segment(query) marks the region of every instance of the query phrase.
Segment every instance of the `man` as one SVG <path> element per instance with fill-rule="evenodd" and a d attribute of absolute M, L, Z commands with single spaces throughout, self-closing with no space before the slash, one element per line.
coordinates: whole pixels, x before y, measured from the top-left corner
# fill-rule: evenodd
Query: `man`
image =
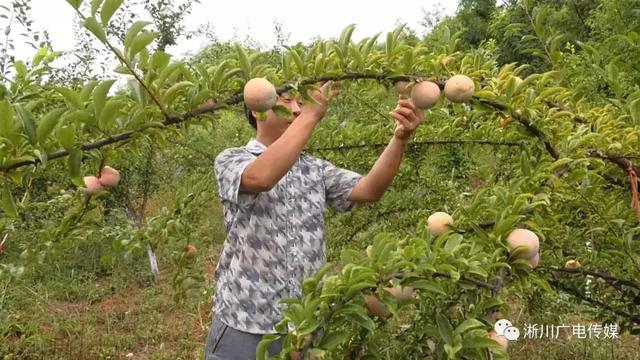
<path fill-rule="evenodd" d="M 375 202 L 381 197 L 396 175 L 410 136 L 422 121 L 423 113 L 408 100 L 401 97 L 395 110 L 389 113 L 397 122 L 393 137 L 368 174 L 364 176 L 335 166 L 329 162 L 301 153 L 312 133 L 326 113 L 330 100 L 338 94 L 337 83 L 324 83 L 319 90 L 310 94 L 318 103 L 301 103 L 289 93 L 280 94 L 278 103 L 288 108 L 293 114 L 293 120 L 281 117 L 268 110 L 266 121 L 256 122 L 255 113 L 247 110 L 247 116 L 257 135 L 245 147 L 226 149 L 215 158 L 215 171 L 227 229 L 227 236 L 215 275 L 217 283 L 213 318 L 205 349 L 205 359 L 242 360 L 255 358 L 256 348 L 263 334 L 275 333 L 274 325 L 281 320 L 282 305 L 278 303 L 281 298 L 300 296 L 303 277 L 312 275 L 325 261 L 323 232 L 324 224 L 324 209 L 327 204 L 342 212 L 350 210 L 354 203 Z M 273 355 L 282 351 L 281 341 L 270 344 L 269 352 Z"/>

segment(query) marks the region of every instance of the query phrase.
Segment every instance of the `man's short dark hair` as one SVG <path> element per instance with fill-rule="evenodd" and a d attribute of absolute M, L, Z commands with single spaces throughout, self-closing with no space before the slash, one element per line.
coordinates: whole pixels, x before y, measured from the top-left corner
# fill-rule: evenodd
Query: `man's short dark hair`
<path fill-rule="evenodd" d="M 249 123 L 253 128 L 257 130 L 257 121 L 251 110 L 244 104 L 244 111 Z"/>

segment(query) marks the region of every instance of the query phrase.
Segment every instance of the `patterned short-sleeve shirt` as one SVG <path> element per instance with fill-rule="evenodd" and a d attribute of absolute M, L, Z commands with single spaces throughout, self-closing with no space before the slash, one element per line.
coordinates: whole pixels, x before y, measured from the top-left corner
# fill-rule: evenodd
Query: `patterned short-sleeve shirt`
<path fill-rule="evenodd" d="M 241 176 L 245 168 L 265 150 L 266 146 L 253 139 L 243 148 L 232 148 L 224 150 L 215 158 L 215 172 L 219 194 L 223 206 L 227 235 L 215 274 L 217 286 L 214 307 L 216 313 L 224 323 L 233 328 L 255 334 L 275 333 L 274 325 L 282 319 L 281 313 L 284 307 L 278 300 L 287 297 L 297 297 L 301 295 L 301 283 L 304 277 L 313 275 L 325 262 L 324 225 L 324 212 L 326 204 L 342 212 L 350 210 L 354 204 L 348 200 L 350 192 L 361 177 L 358 173 L 337 167 L 329 162 L 303 153 L 285 176 L 269 191 L 258 193 L 240 191 Z"/>

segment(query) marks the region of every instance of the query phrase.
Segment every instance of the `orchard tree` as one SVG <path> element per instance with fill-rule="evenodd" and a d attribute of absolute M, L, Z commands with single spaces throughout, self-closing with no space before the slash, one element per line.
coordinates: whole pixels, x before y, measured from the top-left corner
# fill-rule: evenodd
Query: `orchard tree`
<path fill-rule="evenodd" d="M 287 116 L 287 108 L 275 105 L 274 94 L 289 90 L 312 102 L 308 92 L 321 82 L 338 81 L 346 97 L 336 107 L 359 106 L 377 120 L 367 123 L 332 117 L 315 132 L 312 150 L 340 154 L 346 151 L 380 148 L 394 126 L 371 101 L 373 97 L 400 91 L 427 110 L 428 123 L 416 134 L 405 166 L 411 177 L 401 180 L 411 191 L 423 191 L 430 173 L 421 166 L 421 148 L 431 145 L 491 144 L 505 151 L 504 175 L 464 196 L 451 186 L 436 204 L 395 194 L 383 206 L 407 204 L 435 213 L 400 232 L 378 232 L 364 249 L 349 248 L 349 240 L 335 263 L 330 263 L 305 279 L 301 298 L 283 300 L 284 319 L 277 325 L 278 334 L 265 336 L 257 351 L 264 360 L 268 343 L 282 336 L 286 344 L 278 359 L 384 358 L 402 356 L 446 358 L 494 358 L 508 356 L 506 339 L 490 332 L 495 322 L 509 312 L 508 293 L 565 292 L 592 306 L 599 317 L 617 323 L 623 331 L 635 332 L 640 323 L 639 240 L 638 166 L 633 163 L 640 148 L 640 89 L 632 88 L 613 93 L 608 104 L 594 105 L 565 85 L 552 60 L 550 71 L 523 76 L 526 67 L 511 63 L 501 66 L 490 46 L 460 51 L 457 36 L 446 36 L 435 42 L 407 40 L 404 27 L 355 42 L 351 39 L 355 26 L 349 26 L 336 38 L 264 53 L 237 44 L 210 63 L 177 61 L 159 45 L 159 33 L 147 30 L 149 22 L 135 20 L 121 40 L 108 30 L 122 0 L 96 0 L 85 11 L 80 0 L 67 0 L 90 33 L 120 62 L 115 71 L 128 79 L 126 88 L 114 88 L 117 78 L 89 81 L 77 87 L 52 86 L 43 80 L 57 54 L 42 47 L 29 63 L 13 61 L 14 78 L 5 80 L 0 106 L 0 169 L 2 173 L 2 245 L 23 219 L 30 187 L 44 169 L 65 163 L 66 175 L 78 190 L 70 200 L 78 204 L 56 226 L 39 234 L 45 244 L 24 259 L 26 267 L 37 266 L 35 255 L 42 257 L 59 241 L 82 235 L 89 225 L 82 221 L 86 212 L 96 207 L 101 192 L 121 191 L 131 171 L 118 171 L 119 181 L 107 180 L 115 175 L 114 154 L 124 157 L 132 149 L 166 145 L 195 126 L 212 127 L 230 116 L 243 101 L 261 111 L 272 110 Z M 176 283 L 188 278 L 188 262 L 198 251 L 189 246 L 189 225 L 184 217 L 199 192 L 180 194 L 174 209 L 141 224 L 120 250 L 183 240 L 185 249 L 174 258 L 186 271 L 175 275 Z M 0 264 L 3 275 L 18 275 L 21 264 Z M 408 208 L 390 207 L 378 213 L 382 217 Z M 212 184 L 203 179 L 195 188 L 203 191 Z M 551 57 L 563 57 L 560 48 Z"/>

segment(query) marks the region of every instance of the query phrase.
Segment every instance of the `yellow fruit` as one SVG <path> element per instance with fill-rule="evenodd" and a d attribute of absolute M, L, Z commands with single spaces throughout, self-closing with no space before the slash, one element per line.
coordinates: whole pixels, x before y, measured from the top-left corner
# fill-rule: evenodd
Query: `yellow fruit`
<path fill-rule="evenodd" d="M 440 89 L 437 84 L 429 81 L 422 81 L 414 86 L 411 92 L 411 99 L 415 106 L 421 109 L 428 109 L 434 106 L 438 101 L 440 97 Z"/>
<path fill-rule="evenodd" d="M 499 335 L 494 331 L 492 329 L 489 334 L 489 338 L 495 341 L 506 351 L 508 347 L 508 338 L 507 340 L 505 336 Z"/>
<path fill-rule="evenodd" d="M 103 187 L 99 180 L 96 176 L 87 176 L 83 178 L 85 186 L 85 188 L 81 191 L 86 195 L 91 196 L 103 189 Z"/>
<path fill-rule="evenodd" d="M 428 217 L 427 222 L 428 227 L 430 231 L 433 236 L 437 236 L 448 231 L 450 229 L 449 226 L 453 224 L 453 218 L 448 214 L 444 212 L 436 212 Z"/>
<path fill-rule="evenodd" d="M 408 90 L 407 87 L 410 83 L 406 81 L 399 81 L 394 84 L 395 91 L 396 90 L 399 94 L 403 95 L 407 95 L 408 94 Z"/>
<path fill-rule="evenodd" d="M 533 268 L 536 268 L 538 265 L 540 258 L 539 252 L 538 254 L 537 254 L 533 257 L 529 259 L 528 260 L 529 265 Z"/>
<path fill-rule="evenodd" d="M 383 303 L 374 295 L 369 294 L 365 296 L 365 304 L 368 310 L 374 315 L 382 317 L 386 317 L 390 315 L 389 311 Z"/>
<path fill-rule="evenodd" d="M 469 101 L 472 97 L 474 93 L 475 89 L 475 85 L 472 79 L 464 75 L 455 75 L 446 81 L 444 90 L 446 98 L 449 100 L 456 103 L 460 103 Z"/>
<path fill-rule="evenodd" d="M 577 270 L 581 268 L 581 264 L 576 260 L 568 260 L 565 264 L 564 269 L 569 270 Z"/>
<path fill-rule="evenodd" d="M 397 285 L 395 286 L 390 287 L 386 287 L 383 289 L 399 300 L 409 300 L 413 298 L 413 293 L 414 289 L 413 288 L 408 286 L 404 287 L 404 286 Z"/>
<path fill-rule="evenodd" d="M 104 166 L 101 170 L 99 180 L 102 185 L 106 187 L 111 187 L 115 186 L 119 183 L 120 177 L 119 172 L 113 168 L 108 166 Z"/>
<path fill-rule="evenodd" d="M 246 106 L 251 110 L 259 112 L 263 112 L 271 109 L 276 105 L 278 97 L 275 87 L 269 81 L 264 78 L 253 78 L 245 84 L 243 93 Z"/>
<path fill-rule="evenodd" d="M 515 229 L 509 234 L 507 238 L 507 242 L 508 248 L 512 251 L 519 247 L 524 247 L 528 250 L 520 254 L 519 258 L 523 258 L 530 259 L 538 253 L 539 249 L 539 240 L 536 234 L 529 230 L 525 229 Z"/>

